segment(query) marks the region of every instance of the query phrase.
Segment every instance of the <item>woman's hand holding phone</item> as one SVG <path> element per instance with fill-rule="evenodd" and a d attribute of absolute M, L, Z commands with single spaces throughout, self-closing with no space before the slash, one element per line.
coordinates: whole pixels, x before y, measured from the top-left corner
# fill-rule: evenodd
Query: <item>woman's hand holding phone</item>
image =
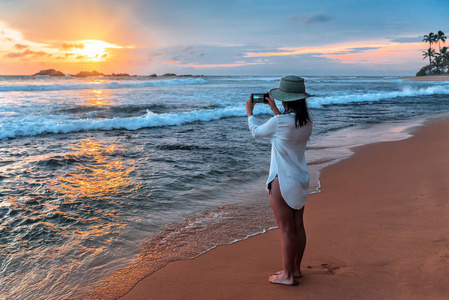
<path fill-rule="evenodd" d="M 267 101 L 270 108 L 273 112 L 274 115 L 279 115 L 281 114 L 275 103 L 274 98 L 272 97 L 268 94 L 269 96 L 264 98 L 267 100 Z"/>
<path fill-rule="evenodd" d="M 254 99 L 253 94 L 250 94 L 250 96 L 245 106 L 246 106 L 247 116 L 253 115 L 253 111 L 255 103 L 261 103 L 268 104 L 274 115 L 279 115 L 281 114 L 275 103 L 274 98 L 269 95 L 269 93 L 266 94 L 261 94 L 263 95 L 265 96 L 263 102 L 258 101 L 254 101 Z M 258 95 L 262 95 L 260 94 L 258 94 Z"/>
<path fill-rule="evenodd" d="M 254 103 L 252 98 L 253 98 L 251 93 L 250 96 L 248 100 L 245 105 L 247 113 L 247 117 L 251 116 L 252 114 L 253 116 L 253 111 L 255 103 Z"/>

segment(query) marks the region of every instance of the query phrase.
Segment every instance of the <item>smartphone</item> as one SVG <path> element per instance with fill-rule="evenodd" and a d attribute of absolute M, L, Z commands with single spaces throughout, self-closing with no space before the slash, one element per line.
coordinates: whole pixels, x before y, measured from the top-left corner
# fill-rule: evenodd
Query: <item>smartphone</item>
<path fill-rule="evenodd" d="M 269 94 L 267 93 L 254 93 L 256 94 L 252 94 L 252 102 L 255 103 L 263 103 L 267 104 L 268 102 L 265 98 L 265 97 L 269 97 Z"/>

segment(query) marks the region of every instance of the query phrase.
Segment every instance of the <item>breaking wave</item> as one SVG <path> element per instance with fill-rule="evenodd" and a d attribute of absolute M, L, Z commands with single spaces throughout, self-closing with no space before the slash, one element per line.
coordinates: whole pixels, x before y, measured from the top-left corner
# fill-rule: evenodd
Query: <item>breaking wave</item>
<path fill-rule="evenodd" d="M 239 117 L 246 116 L 246 112 L 243 106 L 231 107 L 218 109 L 200 110 L 178 113 L 169 113 L 157 114 L 151 111 L 147 111 L 145 115 L 136 117 L 126 118 L 122 118 L 118 117 L 110 119 L 85 119 L 73 120 L 57 117 L 50 118 L 41 116 L 26 117 L 14 124 L 0 125 L 0 139 L 4 139 L 13 138 L 21 136 L 32 136 L 49 133 L 65 133 L 96 130 L 114 130 L 118 129 L 133 130 L 156 127 L 181 125 L 198 121 L 211 121 L 229 117 Z M 254 113 L 257 114 L 269 113 L 269 107 L 260 107 L 255 109 Z"/>
<path fill-rule="evenodd" d="M 321 97 L 308 98 L 308 102 L 309 106 L 313 108 L 321 108 L 327 105 L 337 105 L 360 102 L 370 102 L 402 97 L 414 97 L 418 96 L 441 95 L 449 95 L 449 85 L 439 85 L 437 86 L 430 86 L 426 88 L 416 88 L 406 87 L 399 91 L 377 92 L 362 93 L 358 94 L 336 95 L 334 96 L 332 95 Z"/>

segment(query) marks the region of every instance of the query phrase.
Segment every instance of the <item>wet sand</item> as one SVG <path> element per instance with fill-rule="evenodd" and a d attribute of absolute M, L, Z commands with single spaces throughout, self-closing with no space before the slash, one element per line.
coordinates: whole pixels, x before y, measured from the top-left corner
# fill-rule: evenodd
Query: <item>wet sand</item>
<path fill-rule="evenodd" d="M 449 118 L 429 124 L 417 131 L 412 138 L 403 141 L 380 143 L 359 147 L 353 156 L 337 164 L 324 169 L 321 176 L 322 192 L 309 196 L 305 212 L 305 223 L 308 239 L 303 264 L 301 285 L 293 287 L 269 284 L 268 275 L 281 268 L 279 231 L 275 230 L 229 245 L 221 246 L 195 259 L 174 262 L 142 280 L 121 299 L 297 299 L 449 299 L 449 200 Z"/>
<path fill-rule="evenodd" d="M 417 81 L 449 81 L 449 74 L 445 74 L 443 75 L 439 75 L 423 76 L 417 77 L 405 78 L 406 80 Z"/>

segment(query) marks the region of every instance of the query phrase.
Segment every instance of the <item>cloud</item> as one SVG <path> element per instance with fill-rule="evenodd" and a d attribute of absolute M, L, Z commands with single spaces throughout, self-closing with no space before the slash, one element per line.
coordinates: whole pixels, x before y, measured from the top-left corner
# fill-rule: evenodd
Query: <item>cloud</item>
<path fill-rule="evenodd" d="M 22 44 L 16 44 L 15 43 L 14 48 L 21 50 L 26 48 L 29 46 Z"/>
<path fill-rule="evenodd" d="M 332 45 L 315 48 L 279 48 L 272 51 L 262 52 L 247 52 L 245 57 L 264 57 L 287 56 L 294 56 L 306 54 L 312 54 L 317 56 L 334 55 L 351 54 L 358 53 L 362 53 L 367 51 L 379 49 L 386 46 L 391 43 L 380 43 L 378 44 L 360 44 L 356 45 L 352 44 L 342 45 Z"/>
<path fill-rule="evenodd" d="M 23 57 L 28 56 L 30 55 L 35 57 L 42 56 L 52 56 L 52 54 L 47 53 L 43 51 L 34 51 L 27 49 L 26 51 L 22 52 L 11 52 L 5 55 L 5 57 L 12 58 Z"/>
<path fill-rule="evenodd" d="M 328 55 L 336 55 L 349 54 L 362 53 L 367 51 L 372 50 L 380 49 L 382 47 L 356 47 L 354 48 L 348 48 L 347 50 L 343 50 L 339 52 L 331 53 L 325 53 Z M 318 55 L 322 54 L 324 53 L 315 53 Z"/>
<path fill-rule="evenodd" d="M 235 61 L 234 63 L 213 64 L 199 64 L 195 63 L 181 64 L 173 64 L 177 62 L 165 62 L 171 64 L 176 67 L 180 67 L 201 68 L 223 68 L 240 67 L 245 66 L 256 65 L 265 64 L 263 63 L 265 62 L 260 59 L 257 60 L 252 62 L 239 61 Z"/>
<path fill-rule="evenodd" d="M 383 42 L 373 43 L 342 44 L 338 45 L 328 45 L 317 48 L 278 48 L 273 51 L 261 52 L 247 52 L 246 57 L 271 57 L 279 63 L 280 59 L 291 57 L 291 59 L 302 59 L 309 56 L 318 57 L 329 59 L 340 64 L 357 66 L 366 65 L 372 65 L 377 67 L 381 65 L 385 66 L 388 65 L 405 65 L 416 60 L 420 53 L 422 47 L 421 43 L 395 43 L 384 41 Z"/>
<path fill-rule="evenodd" d="M 0 41 L 0 48 L 5 46 L 6 45 L 2 43 L 2 40 L 7 42 L 11 42 L 16 44 L 19 45 L 36 48 L 44 47 L 48 46 L 47 44 L 37 43 L 33 42 L 29 40 L 26 40 L 21 32 L 17 30 L 9 28 L 9 27 L 5 22 L 1 21 L 0 22 L 0 31 L 2 38 Z M 6 47 L 10 47 L 14 45 L 9 45 Z M 23 49 L 25 48 L 20 48 Z"/>
<path fill-rule="evenodd" d="M 409 64 L 417 57 L 419 57 L 420 50 L 422 46 L 421 43 L 386 43 L 382 45 L 370 47 L 348 47 L 349 53 L 342 51 L 338 53 L 326 53 L 320 56 L 338 61 L 343 64 L 364 64 L 380 66 L 381 65 L 390 65 Z M 351 48 L 358 49 L 362 51 L 351 51 Z"/>
<path fill-rule="evenodd" d="M 186 62 L 196 58 L 201 58 L 205 56 L 205 52 L 204 50 L 197 47 L 195 48 L 192 46 L 188 46 L 184 48 L 175 52 L 175 55 L 170 58 L 170 61 L 181 61 Z"/>
<path fill-rule="evenodd" d="M 82 43 L 64 43 L 63 45 L 62 43 L 61 49 L 65 50 L 80 49 L 84 49 L 85 45 Z"/>
<path fill-rule="evenodd" d="M 330 21 L 334 18 L 328 15 L 327 15 L 320 11 L 317 11 L 299 16 L 293 16 L 288 18 L 288 21 L 298 22 L 299 21 L 304 24 L 314 24 L 325 23 Z"/>
<path fill-rule="evenodd" d="M 304 16 L 303 23 L 306 24 L 325 23 L 331 21 L 333 18 L 330 16 L 323 14 L 325 13 L 319 12 L 313 12 L 309 14 Z"/>
<path fill-rule="evenodd" d="M 422 42 L 423 36 L 419 36 L 415 37 L 400 37 L 392 39 L 391 42 L 402 43 L 409 43 Z"/>
<path fill-rule="evenodd" d="M 192 53 L 191 52 L 193 51 L 193 47 L 191 46 L 187 46 L 186 48 L 181 51 L 186 52 Z"/>
<path fill-rule="evenodd" d="M 25 56 L 21 53 L 9 53 L 3 56 L 6 56 L 4 57 L 14 58 L 18 57 L 22 57 Z"/>

